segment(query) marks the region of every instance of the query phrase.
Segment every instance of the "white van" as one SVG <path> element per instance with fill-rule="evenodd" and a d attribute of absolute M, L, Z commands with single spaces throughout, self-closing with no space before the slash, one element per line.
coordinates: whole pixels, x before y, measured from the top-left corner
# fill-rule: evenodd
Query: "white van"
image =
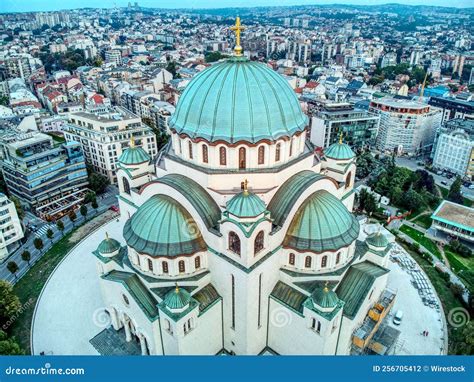
<path fill-rule="evenodd" d="M 394 318 L 393 319 L 393 323 L 396 325 L 400 325 L 403 317 L 403 312 L 400 310 L 398 310 L 395 314 Z"/>

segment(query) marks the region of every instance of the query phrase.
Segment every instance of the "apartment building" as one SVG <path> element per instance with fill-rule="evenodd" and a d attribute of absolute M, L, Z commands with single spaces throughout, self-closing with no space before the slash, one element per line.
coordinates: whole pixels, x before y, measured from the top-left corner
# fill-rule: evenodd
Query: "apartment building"
<path fill-rule="evenodd" d="M 19 241 L 24 237 L 24 234 L 14 203 L 10 200 L 2 193 L 0 193 L 0 263 L 5 261 L 11 252 L 19 245 Z"/>

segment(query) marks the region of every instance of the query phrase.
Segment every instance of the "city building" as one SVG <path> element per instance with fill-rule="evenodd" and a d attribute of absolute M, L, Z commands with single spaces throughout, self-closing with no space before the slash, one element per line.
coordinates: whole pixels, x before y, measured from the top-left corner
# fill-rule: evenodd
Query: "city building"
<path fill-rule="evenodd" d="M 0 152 L 3 176 L 10 195 L 16 196 L 25 207 L 46 220 L 55 220 L 75 208 L 83 201 L 88 185 L 86 168 L 83 154 L 80 145 L 76 142 L 70 142 L 62 144 L 55 144 L 52 137 L 43 133 L 35 132 L 22 133 L 16 130 L 8 130 L 3 132 L 0 138 Z"/>
<path fill-rule="evenodd" d="M 18 55 L 13 55 L 6 58 L 4 62 L 6 68 L 7 78 L 13 79 L 16 78 L 20 78 L 24 80 L 28 80 L 30 75 L 32 74 L 33 68 L 31 63 L 32 57 L 28 54 L 16 54 Z"/>
<path fill-rule="evenodd" d="M 121 66 L 122 64 L 122 53 L 120 50 L 116 49 L 113 49 L 105 51 L 105 58 L 106 62 L 115 64 L 117 66 Z"/>
<path fill-rule="evenodd" d="M 341 133 L 343 134 L 344 141 L 353 148 L 360 148 L 375 145 L 379 122 L 379 116 L 371 114 L 363 110 L 355 109 L 353 105 L 349 103 L 339 103 L 325 102 L 323 106 L 311 117 L 311 141 L 315 146 L 325 148 L 338 141 Z"/>
<path fill-rule="evenodd" d="M 0 192 L 0 263 L 4 262 L 12 251 L 17 248 L 20 243 L 19 242 L 24 236 L 23 229 L 14 204 L 7 196 Z"/>
<path fill-rule="evenodd" d="M 117 184 L 117 179 L 116 175 L 118 160 L 122 153 L 129 145 L 132 139 L 135 141 L 135 145 L 142 147 L 152 159 L 157 153 L 156 138 L 150 127 L 147 127 L 138 116 L 121 107 L 110 108 L 108 113 L 96 114 L 84 112 L 72 113 L 69 116 L 69 123 L 62 128 L 65 132 L 65 137 L 68 142 L 80 142 L 87 163 L 92 166 L 93 170 L 108 177 L 111 183 Z"/>
<path fill-rule="evenodd" d="M 474 208 L 464 206 L 447 200 L 443 200 L 431 217 L 432 221 L 432 228 L 445 234 L 451 239 L 457 239 L 473 243 L 474 241 Z"/>
<path fill-rule="evenodd" d="M 385 97 L 377 100 L 372 100 L 369 107 L 369 112 L 380 115 L 379 132 L 377 138 L 377 148 L 382 151 L 388 151 L 395 152 L 399 155 L 403 154 L 416 155 L 431 153 L 436 134 L 440 127 L 441 123 L 442 114 L 440 110 L 425 104 L 410 100 Z"/>
<path fill-rule="evenodd" d="M 110 316 L 113 328 L 128 341 L 139 341 L 142 354 L 164 355 L 185 354 L 347 354 L 351 352 L 354 332 L 365 320 L 369 311 L 383 297 L 389 272 L 387 268 L 389 242 L 383 234 L 372 234 L 363 242 L 358 240 L 360 225 L 352 211 L 354 199 L 355 154 L 346 143 L 334 143 L 319 156 L 307 138 L 308 122 L 293 91 L 286 80 L 267 66 L 242 57 L 239 44 L 239 27 L 237 23 L 237 46 L 234 56 L 205 70 L 193 79 L 182 94 L 169 124 L 171 139 L 153 163 L 142 147 L 131 146 L 120 156 L 118 173 L 120 220 L 124 225 L 122 246 L 116 239 L 106 236 L 94 252 L 97 262 L 104 308 Z M 281 317 L 289 324 L 281 324 Z"/>
<path fill-rule="evenodd" d="M 446 170 L 452 173 L 471 179 L 474 174 L 474 120 L 463 120 L 455 119 L 449 121 L 441 131 L 436 140 L 433 157 L 433 166 L 435 169 Z"/>
<path fill-rule="evenodd" d="M 457 99 L 453 97 L 435 97 L 430 98 L 428 102 L 429 104 L 442 110 L 442 123 L 444 123 L 451 119 L 474 119 L 474 101 L 468 101 Z"/>

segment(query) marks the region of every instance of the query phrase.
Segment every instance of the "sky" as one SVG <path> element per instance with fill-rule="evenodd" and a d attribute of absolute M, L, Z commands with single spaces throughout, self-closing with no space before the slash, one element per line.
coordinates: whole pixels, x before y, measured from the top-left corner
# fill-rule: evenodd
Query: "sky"
<path fill-rule="evenodd" d="M 376 5 L 388 3 L 396 3 L 412 5 L 430 5 L 460 7 L 474 7 L 474 0 L 362 0 L 142 0 L 138 1 L 140 6 L 166 8 L 214 8 L 237 7 L 268 6 L 278 6 L 318 4 L 341 4 Z M 128 0 L 23 0 L 0 0 L 0 12 L 53 11 L 51 10 L 69 9 L 87 7 L 113 7 L 115 4 L 120 7 L 128 5 Z"/>

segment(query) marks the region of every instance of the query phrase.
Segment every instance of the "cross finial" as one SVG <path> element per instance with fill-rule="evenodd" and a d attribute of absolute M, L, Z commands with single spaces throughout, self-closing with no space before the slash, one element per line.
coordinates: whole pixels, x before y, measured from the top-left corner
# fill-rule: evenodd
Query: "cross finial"
<path fill-rule="evenodd" d="M 109 236 L 107 231 L 105 234 L 106 238 L 106 240 L 109 240 Z"/>
<path fill-rule="evenodd" d="M 241 17 L 237 16 L 235 25 L 229 29 L 235 32 L 236 38 L 236 46 L 234 47 L 234 51 L 236 56 L 242 56 L 242 48 L 240 44 L 240 37 L 241 33 L 245 28 L 241 25 L 240 18 Z"/>
<path fill-rule="evenodd" d="M 324 292 L 326 292 L 326 294 L 329 290 L 328 285 L 328 281 L 325 282 Z"/>
<path fill-rule="evenodd" d="M 175 284 L 175 293 L 179 293 L 179 289 L 177 281 Z"/>
<path fill-rule="evenodd" d="M 130 139 L 130 147 L 133 148 L 135 147 L 135 140 L 133 136 L 133 134 Z"/>
<path fill-rule="evenodd" d="M 343 133 L 341 130 L 339 137 L 339 144 L 342 144 L 343 142 Z"/>
<path fill-rule="evenodd" d="M 246 178 L 243 183 L 244 187 L 244 195 L 248 195 L 248 181 Z"/>

